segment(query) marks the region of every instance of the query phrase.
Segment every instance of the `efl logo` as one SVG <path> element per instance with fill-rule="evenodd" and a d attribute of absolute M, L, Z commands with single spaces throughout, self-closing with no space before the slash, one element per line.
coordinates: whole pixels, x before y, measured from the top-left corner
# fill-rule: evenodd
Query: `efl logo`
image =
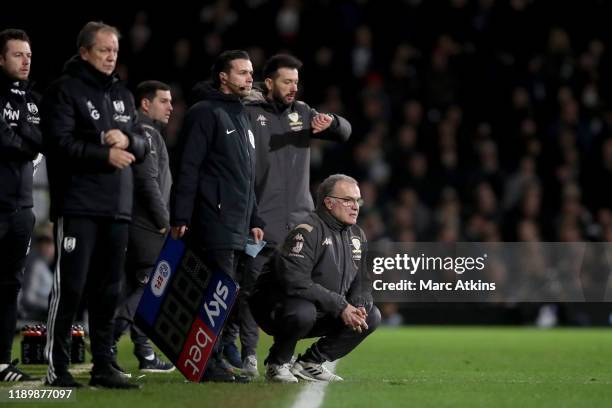
<path fill-rule="evenodd" d="M 151 288 L 152 292 L 156 297 L 160 297 L 164 292 L 169 280 L 171 269 L 170 264 L 164 260 L 160 261 L 151 280 Z"/>
<path fill-rule="evenodd" d="M 196 318 L 192 326 L 191 331 L 188 336 L 178 361 L 179 370 L 191 381 L 195 382 L 199 382 L 201 378 L 212 350 L 216 337 L 204 324 L 200 319 Z"/>

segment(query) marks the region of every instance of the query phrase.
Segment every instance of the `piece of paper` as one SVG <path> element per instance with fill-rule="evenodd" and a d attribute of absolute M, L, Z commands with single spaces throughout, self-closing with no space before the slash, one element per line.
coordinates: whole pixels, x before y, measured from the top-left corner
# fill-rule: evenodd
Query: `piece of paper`
<path fill-rule="evenodd" d="M 254 258 L 255 258 L 260 251 L 264 248 L 267 242 L 268 241 L 262 240 L 260 240 L 259 243 L 255 243 L 255 241 L 251 238 L 250 237 L 247 241 L 245 248 L 245 253 L 250 256 Z"/>

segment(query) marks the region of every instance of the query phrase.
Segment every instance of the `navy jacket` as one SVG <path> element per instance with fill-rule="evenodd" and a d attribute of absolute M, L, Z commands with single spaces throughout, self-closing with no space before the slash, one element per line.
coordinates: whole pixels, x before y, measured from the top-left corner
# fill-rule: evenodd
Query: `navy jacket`
<path fill-rule="evenodd" d="M 150 152 L 143 162 L 133 166 L 134 178 L 134 204 L 132 220 L 133 225 L 158 233 L 161 229 L 169 227 L 169 201 L 172 182 L 169 165 L 169 156 L 164 139 L 160 131 L 161 123 L 152 120 L 141 113 L 140 118 L 145 134 L 146 140 L 150 147 Z"/>
<path fill-rule="evenodd" d="M 174 181 L 171 197 L 171 226 L 187 225 L 198 243 L 206 249 L 226 249 L 243 250 L 251 227 L 263 227 L 256 219 L 256 203 L 254 190 L 255 176 L 255 141 L 250 122 L 240 99 L 234 95 L 222 93 L 212 87 L 199 85 L 201 100 L 191 107 L 186 114 L 179 138 L 176 160 L 173 164 L 173 177 Z"/>

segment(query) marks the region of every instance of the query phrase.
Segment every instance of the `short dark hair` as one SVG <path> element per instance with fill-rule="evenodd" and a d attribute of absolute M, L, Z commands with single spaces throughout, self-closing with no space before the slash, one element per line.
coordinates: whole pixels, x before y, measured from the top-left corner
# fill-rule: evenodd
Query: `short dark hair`
<path fill-rule="evenodd" d="M 353 184 L 359 184 L 354 178 L 343 174 L 335 174 L 329 176 L 323 181 L 322 181 L 317 190 L 316 207 L 319 208 L 324 208 L 323 205 L 324 199 L 330 195 L 333 191 L 336 184 L 341 181 L 347 182 Z"/>
<path fill-rule="evenodd" d="M 24 41 L 31 45 L 30 40 L 26 32 L 20 29 L 6 29 L 0 32 L 0 47 L 1 55 L 4 55 L 7 50 L 8 41 L 13 40 L 17 40 Z"/>
<path fill-rule="evenodd" d="M 160 81 L 154 80 L 149 80 L 141 82 L 139 85 L 138 83 L 135 93 L 135 97 L 137 106 L 139 108 L 143 98 L 144 99 L 153 100 L 155 97 L 158 90 L 165 91 L 170 91 L 171 87 L 167 84 Z"/>
<path fill-rule="evenodd" d="M 274 79 L 278 72 L 279 68 L 286 68 L 299 70 L 303 65 L 301 61 L 297 58 L 291 55 L 287 54 L 276 54 L 268 60 L 265 64 L 263 68 L 263 75 L 264 79 L 269 78 Z"/>
<path fill-rule="evenodd" d="M 77 37 L 77 51 L 82 47 L 88 50 L 92 48 L 95 42 L 95 37 L 99 31 L 107 31 L 111 32 L 116 35 L 119 40 L 121 38 L 119 30 L 115 27 L 106 24 L 100 21 L 96 22 L 94 21 L 90 21 L 83 26 Z"/>
<path fill-rule="evenodd" d="M 225 51 L 218 56 L 211 68 L 211 79 L 212 83 L 215 88 L 219 88 L 220 84 L 219 75 L 222 71 L 228 73 L 231 68 L 231 61 L 238 59 L 243 59 L 250 60 L 250 56 L 246 51 L 242 50 L 229 50 Z"/>

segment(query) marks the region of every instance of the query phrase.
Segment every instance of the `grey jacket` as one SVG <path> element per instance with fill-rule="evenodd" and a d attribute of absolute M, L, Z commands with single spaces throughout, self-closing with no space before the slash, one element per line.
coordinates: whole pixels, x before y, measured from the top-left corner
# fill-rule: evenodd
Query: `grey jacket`
<path fill-rule="evenodd" d="M 349 303 L 356 307 L 362 306 L 369 310 L 372 304 L 371 281 L 367 267 L 367 242 L 363 230 L 357 225 L 348 226 L 342 224 L 324 209 L 313 212 L 290 232 L 280 250 L 276 253 L 274 261 L 266 265 L 256 284 L 256 291 L 275 288 L 286 296 L 303 298 L 315 304 L 319 310 L 338 316 Z"/>
<path fill-rule="evenodd" d="M 139 118 L 144 130 L 146 140 L 150 147 L 150 152 L 143 162 L 133 166 L 134 180 L 134 203 L 132 217 L 132 224 L 145 229 L 157 232 L 162 229 L 169 227 L 169 203 L 172 180 L 169 165 L 169 157 L 165 142 L 160 131 L 160 124 L 141 114 Z"/>
<path fill-rule="evenodd" d="M 351 125 L 346 119 L 334 114 L 331 126 L 324 132 L 313 134 L 310 124 L 312 119 L 318 112 L 302 101 L 297 101 L 286 107 L 265 99 L 260 90 L 254 89 L 246 100 L 246 107 L 255 136 L 257 150 L 255 189 L 258 206 L 258 215 L 265 223 L 265 239 L 273 245 L 282 244 L 288 232 L 301 220 L 308 216 L 314 209 L 313 201 L 310 192 L 310 138 L 316 138 L 341 142 L 347 141 L 351 134 Z"/>

